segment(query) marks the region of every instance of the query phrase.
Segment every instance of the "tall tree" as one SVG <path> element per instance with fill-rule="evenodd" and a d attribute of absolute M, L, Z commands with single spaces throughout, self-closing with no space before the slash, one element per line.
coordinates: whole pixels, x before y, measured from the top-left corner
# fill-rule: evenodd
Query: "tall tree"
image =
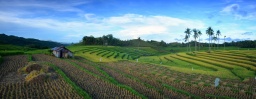
<path fill-rule="evenodd" d="M 200 30 L 198 30 L 199 43 L 199 51 L 201 46 L 200 45 L 200 37 L 202 34 Z"/>
<path fill-rule="evenodd" d="M 215 43 L 217 40 L 218 39 L 217 36 L 215 36 L 212 38 L 214 41 L 214 45 L 213 44 L 214 50 L 216 50 L 216 46 L 214 47 L 215 44 L 216 45 Z"/>
<path fill-rule="evenodd" d="M 217 49 L 219 49 L 219 40 L 220 38 L 219 37 L 221 34 L 220 30 L 217 30 L 216 35 L 218 38 L 217 37 L 218 41 Z"/>
<path fill-rule="evenodd" d="M 185 34 L 185 38 L 184 39 L 186 43 L 188 40 L 188 36 L 189 35 Z M 187 53 L 188 51 L 188 43 L 187 45 Z"/>
<path fill-rule="evenodd" d="M 210 42 L 211 40 L 211 36 L 214 35 L 214 32 L 212 28 L 210 27 L 208 27 L 206 31 L 206 33 L 209 37 L 209 52 L 211 50 L 211 46 Z"/>
<path fill-rule="evenodd" d="M 189 43 L 189 48 L 191 53 L 190 43 L 189 40 L 191 33 L 191 31 L 188 27 L 184 33 L 186 34 L 188 43 Z"/>
<path fill-rule="evenodd" d="M 195 40 L 195 52 L 196 50 L 196 46 L 197 48 L 196 44 L 196 40 L 198 37 L 198 30 L 197 29 L 193 29 L 194 35 L 193 36 Z"/>

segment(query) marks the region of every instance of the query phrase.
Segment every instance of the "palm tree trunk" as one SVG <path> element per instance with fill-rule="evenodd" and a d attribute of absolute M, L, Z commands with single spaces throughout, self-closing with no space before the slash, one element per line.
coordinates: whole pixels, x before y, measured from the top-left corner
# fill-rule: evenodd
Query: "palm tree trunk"
<path fill-rule="evenodd" d="M 214 49 L 215 51 L 215 41 L 212 40 L 212 46 Z"/>
<path fill-rule="evenodd" d="M 209 36 L 209 52 L 210 50 L 210 34 Z"/>
<path fill-rule="evenodd" d="M 196 38 L 195 40 L 195 52 L 196 50 Z"/>
<path fill-rule="evenodd" d="M 187 53 L 188 51 L 188 42 L 187 44 Z"/>
<path fill-rule="evenodd" d="M 219 51 L 219 35 L 218 37 L 218 46 L 217 47 Z"/>
<path fill-rule="evenodd" d="M 213 48 L 212 37 L 211 35 L 210 41 L 210 43 L 211 41 L 210 46 L 211 51 Z"/>
<path fill-rule="evenodd" d="M 199 46 L 199 52 L 200 50 L 200 35 L 199 38 L 199 43 L 198 48 Z"/>
<path fill-rule="evenodd" d="M 189 49 L 191 53 L 190 41 L 189 44 Z"/>

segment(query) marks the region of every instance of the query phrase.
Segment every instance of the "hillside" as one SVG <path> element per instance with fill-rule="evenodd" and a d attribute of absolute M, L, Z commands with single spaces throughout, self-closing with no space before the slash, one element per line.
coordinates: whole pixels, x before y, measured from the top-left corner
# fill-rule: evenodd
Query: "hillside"
<path fill-rule="evenodd" d="M 0 34 L 0 44 L 8 44 L 20 46 L 24 46 L 32 48 L 49 48 L 62 45 L 66 45 L 65 44 L 57 43 L 59 42 L 48 41 L 44 41 L 36 39 L 30 38 L 26 38 L 14 36 L 12 35 Z"/>

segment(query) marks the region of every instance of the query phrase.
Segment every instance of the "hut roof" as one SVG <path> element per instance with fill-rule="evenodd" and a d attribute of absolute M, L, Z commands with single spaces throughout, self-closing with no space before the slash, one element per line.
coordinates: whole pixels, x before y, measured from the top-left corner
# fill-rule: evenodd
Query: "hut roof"
<path fill-rule="evenodd" d="M 60 47 L 55 47 L 51 49 L 54 51 L 60 52 L 58 51 L 67 52 L 72 52 L 63 46 Z"/>

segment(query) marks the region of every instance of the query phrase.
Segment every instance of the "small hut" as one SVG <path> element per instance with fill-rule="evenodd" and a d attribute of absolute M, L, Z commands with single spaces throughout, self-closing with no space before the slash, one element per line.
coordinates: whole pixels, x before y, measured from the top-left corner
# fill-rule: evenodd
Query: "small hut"
<path fill-rule="evenodd" d="M 69 50 L 63 46 L 59 46 L 61 47 L 56 47 L 52 48 L 52 52 L 54 55 L 55 56 L 59 58 L 69 58 L 73 57 L 73 53 Z"/>

